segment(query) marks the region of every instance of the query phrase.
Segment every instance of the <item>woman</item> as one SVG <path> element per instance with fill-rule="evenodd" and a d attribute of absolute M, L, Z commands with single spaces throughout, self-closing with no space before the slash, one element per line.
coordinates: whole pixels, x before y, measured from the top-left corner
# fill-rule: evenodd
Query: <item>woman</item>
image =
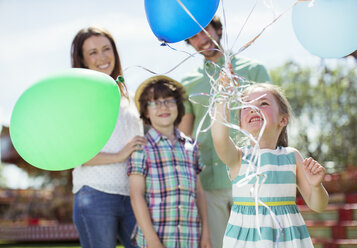
<path fill-rule="evenodd" d="M 73 219 L 79 235 L 82 248 L 115 248 L 117 237 L 125 247 L 132 247 L 130 237 L 136 222 L 130 203 L 128 178 L 126 172 L 126 161 L 132 152 L 141 148 L 147 142 L 143 136 L 142 124 L 134 105 L 133 101 L 129 101 L 125 83 L 123 82 L 118 84 L 122 95 L 119 114 L 116 126 L 110 139 L 101 151 L 91 160 L 73 170 L 73 191 L 74 195 Z M 120 59 L 112 36 L 106 30 L 96 27 L 90 27 L 79 30 L 72 43 L 71 54 L 72 68 L 86 68 L 104 73 L 115 79 L 122 74 Z"/>

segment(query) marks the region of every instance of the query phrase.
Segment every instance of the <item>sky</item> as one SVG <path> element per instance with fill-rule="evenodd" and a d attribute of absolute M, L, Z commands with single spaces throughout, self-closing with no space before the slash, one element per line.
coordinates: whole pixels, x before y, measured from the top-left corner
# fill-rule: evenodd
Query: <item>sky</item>
<path fill-rule="evenodd" d="M 1 35 L 0 44 L 1 49 L 0 62 L 0 122 L 8 125 L 12 109 L 23 91 L 42 78 L 57 72 L 70 68 L 70 46 L 73 38 L 79 29 L 92 25 L 96 25 L 104 27 L 110 31 L 115 39 L 123 66 L 125 70 L 124 75 L 130 91 L 135 92 L 136 87 L 145 79 L 153 75 L 143 69 L 135 66 L 145 67 L 159 74 L 167 72 L 188 56 L 184 53 L 162 46 L 151 30 L 146 17 L 143 0 L 128 1 L 124 0 L 30 0 L 0 0 L 0 31 Z M 223 8 L 226 18 L 226 31 L 228 35 L 228 48 L 237 51 L 244 44 L 260 32 L 274 18 L 274 13 L 280 13 L 290 7 L 296 0 L 257 0 L 258 4 L 232 49 L 233 44 L 243 24 L 256 0 L 223 0 L 216 14 L 223 18 Z M 291 9 L 262 34 L 255 43 L 239 55 L 256 59 L 271 69 L 291 59 L 304 63 L 314 63 L 318 58 L 312 55 L 301 46 L 295 36 L 291 23 Z M 179 80 L 202 64 L 202 56 L 196 55 L 167 75 Z M 195 53 L 191 47 L 183 41 L 170 45 L 178 50 Z M 273 3 L 274 8 L 267 8 L 264 3 Z"/>
<path fill-rule="evenodd" d="M 146 17 L 143 0 L 30 0 L 0 0 L 0 77 L 0 123 L 8 125 L 10 121 L 11 112 L 17 100 L 26 89 L 41 79 L 50 75 L 70 68 L 70 45 L 75 35 L 81 28 L 95 25 L 104 27 L 114 36 L 124 71 L 124 75 L 129 90 L 133 93 L 141 82 L 152 75 L 142 68 L 146 68 L 158 74 L 162 74 L 172 69 L 187 57 L 187 52 L 193 54 L 194 50 L 183 41 L 171 44 L 177 51 L 162 46 L 151 30 Z M 289 60 L 293 60 L 305 65 L 317 65 L 321 59 L 312 55 L 300 45 L 294 33 L 291 21 L 291 7 L 295 0 L 222 0 L 216 14 L 222 18 L 224 9 L 226 23 L 224 30 L 228 36 L 228 45 L 224 49 L 230 49 L 235 52 L 248 41 L 252 39 L 279 14 L 286 10 L 285 14 L 265 31 L 252 45 L 238 56 L 253 58 L 263 63 L 268 69 L 272 69 Z M 197 55 L 185 62 L 167 75 L 179 81 L 186 75 L 194 70 L 203 63 L 202 56 Z M 257 5 L 244 28 L 240 31 L 253 6 L 257 1 Z M 5 176 L 14 175 L 15 171 L 10 171 Z"/>

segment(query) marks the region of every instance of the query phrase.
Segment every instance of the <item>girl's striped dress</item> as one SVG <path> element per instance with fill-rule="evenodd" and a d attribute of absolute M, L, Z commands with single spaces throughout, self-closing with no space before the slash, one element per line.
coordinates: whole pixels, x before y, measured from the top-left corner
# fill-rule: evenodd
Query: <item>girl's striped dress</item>
<path fill-rule="evenodd" d="M 249 183 L 238 187 L 237 184 L 246 177 L 246 172 L 253 148 L 249 147 L 243 150 L 242 165 L 238 176 L 232 182 L 233 187 L 232 190 L 234 204 L 232 207 L 223 242 L 223 248 L 240 248 L 244 247 L 248 248 L 277 247 L 301 247 L 306 248 L 313 247 L 313 245 L 304 221 L 296 205 L 296 163 L 294 149 L 286 147 L 279 147 L 275 150 L 267 149 L 260 149 L 260 182 L 265 178 L 265 182 L 260 187 L 258 195 L 260 200 L 268 206 L 274 214 L 271 214 L 268 208 L 260 204 L 258 207 L 258 218 L 256 218 L 255 202 L 252 187 L 256 179 L 255 177 L 247 181 Z M 280 231 L 279 226 L 274 220 L 280 223 L 283 231 Z M 261 237 L 258 232 L 258 224 L 260 228 Z M 277 243 L 278 234 L 279 238 Z"/>

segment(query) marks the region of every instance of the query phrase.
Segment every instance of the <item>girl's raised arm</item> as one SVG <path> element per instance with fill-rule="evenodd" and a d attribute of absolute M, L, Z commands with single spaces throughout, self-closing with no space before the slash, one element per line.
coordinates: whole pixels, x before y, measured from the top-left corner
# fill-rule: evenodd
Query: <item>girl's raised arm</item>
<path fill-rule="evenodd" d="M 224 116 L 226 116 L 227 121 L 230 121 L 230 114 L 228 110 L 223 103 L 216 102 L 214 111 L 216 112 L 215 119 L 212 120 L 213 124 L 211 128 L 211 132 L 215 149 L 219 157 L 222 161 L 224 163 L 230 168 L 231 177 L 238 174 L 240 168 L 241 162 L 241 150 L 237 147 L 235 145 L 233 141 L 229 135 L 229 128 L 220 122 L 224 121 Z"/>

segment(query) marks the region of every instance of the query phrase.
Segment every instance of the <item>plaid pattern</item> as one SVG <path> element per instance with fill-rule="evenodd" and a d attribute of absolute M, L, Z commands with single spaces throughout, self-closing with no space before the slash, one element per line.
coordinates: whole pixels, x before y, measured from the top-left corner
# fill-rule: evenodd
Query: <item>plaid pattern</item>
<path fill-rule="evenodd" d="M 154 228 L 164 246 L 168 248 L 187 247 L 192 248 L 200 246 L 200 220 L 196 203 L 196 189 L 197 175 L 201 172 L 202 168 L 197 147 L 193 145 L 193 141 L 185 136 L 176 129 L 177 142 L 173 146 L 167 138 L 158 133 L 155 129 L 151 128 L 146 135 L 148 142 L 144 149 L 133 152 L 128 162 L 128 175 L 133 174 L 140 174 L 146 177 L 146 199 Z M 140 227 L 136 236 L 137 244 L 141 247 L 148 247 Z"/>

